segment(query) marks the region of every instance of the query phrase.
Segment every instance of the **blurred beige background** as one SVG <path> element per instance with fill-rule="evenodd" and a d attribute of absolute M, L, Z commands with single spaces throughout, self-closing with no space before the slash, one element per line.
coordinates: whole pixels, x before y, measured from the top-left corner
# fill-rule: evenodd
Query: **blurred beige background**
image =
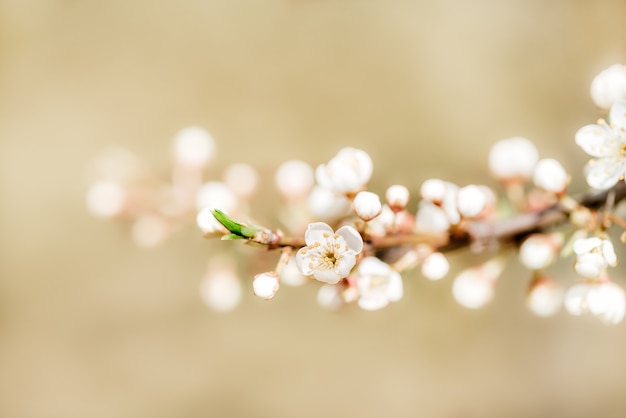
<path fill-rule="evenodd" d="M 529 276 L 513 261 L 498 284 L 495 302 L 478 312 L 457 307 L 450 294 L 451 278 L 431 284 L 416 274 L 405 275 L 405 299 L 380 312 L 365 312 L 350 308 L 337 314 L 319 309 L 315 299 L 316 286 L 282 289 L 270 304 L 246 292 L 242 306 L 233 313 L 217 314 L 204 307 L 196 290 L 210 254 L 233 247 L 201 239 L 197 229 L 191 227 L 155 251 L 134 247 L 124 227 L 91 218 L 84 206 L 86 166 L 103 150 L 117 143 L 144 157 L 157 171 L 167 175 L 171 136 L 190 123 L 207 127 L 217 139 L 220 157 L 213 172 L 236 160 L 252 163 L 264 174 L 263 183 L 269 191 L 273 169 L 286 158 L 301 158 L 317 165 L 345 145 L 365 148 L 375 160 L 374 191 L 399 181 L 414 189 L 426 178 L 439 176 L 459 183 L 486 182 L 486 156 L 492 143 L 507 136 L 524 135 L 536 142 L 543 156 L 559 158 L 574 175 L 574 187 L 582 191 L 581 170 L 586 156 L 572 143 L 575 130 L 599 117 L 587 94 L 593 75 L 615 62 L 626 63 L 625 1 L 317 1 L 159 1 L 0 0 L 0 416 L 9 418 L 72 417 L 489 417 L 622 417 L 626 412 L 625 324 L 609 328 L 590 318 L 573 318 L 563 313 L 547 321 L 531 316 L 522 301 Z M 257 198 L 260 217 L 272 218 L 267 199 Z M 573 282 L 573 271 L 566 265 L 558 278 L 566 285 Z M 616 281 L 624 286 L 623 266 L 615 270 Z"/>

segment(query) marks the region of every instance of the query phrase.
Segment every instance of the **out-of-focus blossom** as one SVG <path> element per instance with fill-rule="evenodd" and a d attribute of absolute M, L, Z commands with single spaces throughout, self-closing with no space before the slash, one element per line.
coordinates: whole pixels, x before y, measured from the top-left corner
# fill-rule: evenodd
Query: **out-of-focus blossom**
<path fill-rule="evenodd" d="M 113 217 L 119 215 L 123 212 L 127 199 L 126 192 L 120 184 L 110 181 L 98 181 L 90 186 L 87 195 L 86 203 L 88 208 L 94 215 L 102 217 Z"/>
<path fill-rule="evenodd" d="M 495 177 L 503 181 L 527 180 L 531 177 L 539 156 L 537 149 L 533 143 L 527 139 L 522 137 L 514 137 L 498 141 L 491 149 L 489 156 L 489 166 L 490 170 Z"/>
<path fill-rule="evenodd" d="M 569 184 L 570 177 L 561 164 L 557 160 L 548 158 L 546 159 L 541 159 L 536 166 L 533 175 L 533 181 L 536 186 L 544 190 L 558 194 L 563 193 Z"/>
<path fill-rule="evenodd" d="M 484 191 L 480 186 L 472 185 L 468 185 L 459 189 L 457 196 L 457 207 L 460 214 L 467 218 L 475 217 L 483 212 L 487 204 L 487 196 Z"/>
<path fill-rule="evenodd" d="M 237 196 L 246 199 L 250 198 L 253 195 L 257 188 L 259 180 L 259 176 L 256 170 L 251 165 L 243 163 L 236 163 L 227 167 L 224 173 L 224 182 L 231 191 Z"/>
<path fill-rule="evenodd" d="M 553 280 L 545 276 L 542 276 L 532 281 L 532 283 L 526 300 L 528 308 L 536 315 L 542 317 L 548 317 L 557 313 L 560 309 L 563 302 L 563 290 L 560 285 Z"/>
<path fill-rule="evenodd" d="M 310 213 L 318 219 L 327 220 L 333 220 L 338 219 L 350 213 L 351 205 L 350 200 L 343 195 L 339 195 L 328 189 L 322 187 L 316 186 L 311 192 L 307 200 L 307 207 Z"/>
<path fill-rule="evenodd" d="M 206 275 L 200 283 L 200 295 L 204 303 L 210 308 L 216 311 L 226 312 L 232 310 L 238 305 L 241 300 L 242 294 L 241 284 L 237 276 L 233 267 L 225 263 L 220 263 L 211 266 Z"/>
<path fill-rule="evenodd" d="M 173 150 L 176 161 L 181 164 L 192 167 L 201 167 L 207 164 L 213 156 L 215 152 L 215 142 L 212 136 L 203 128 L 192 126 L 184 129 L 177 133 L 173 142 Z"/>
<path fill-rule="evenodd" d="M 600 73 L 592 80 L 590 91 L 591 97 L 594 103 L 599 107 L 603 109 L 609 109 L 617 100 L 626 99 L 626 66 L 619 64 L 614 64 Z"/>
<path fill-rule="evenodd" d="M 601 120 L 598 124 L 586 125 L 578 130 L 575 136 L 576 143 L 588 154 L 593 158 L 586 164 L 585 171 L 587 182 L 592 188 L 602 190 L 610 188 L 623 179 L 626 172 L 626 100 L 621 100 L 614 103 L 611 107 L 609 117 L 610 125 Z"/>
<path fill-rule="evenodd" d="M 267 272 L 265 273 L 258 274 L 254 277 L 253 284 L 253 289 L 255 295 L 267 300 L 272 299 L 275 295 L 279 288 L 279 277 L 277 273 L 273 272 Z"/>
<path fill-rule="evenodd" d="M 622 321 L 626 311 L 626 299 L 624 291 L 621 287 L 610 281 L 604 282 L 590 282 L 582 283 L 572 286 L 567 292 L 565 296 L 565 308 L 571 315 L 578 316 L 588 313 L 597 317 L 607 324 L 616 324 Z"/>
<path fill-rule="evenodd" d="M 455 278 L 452 289 L 455 300 L 464 307 L 475 309 L 480 308 L 486 304 L 493 298 L 495 282 L 499 277 L 504 267 L 504 262 L 498 258 L 489 261 L 481 265 L 464 270 Z"/>
<path fill-rule="evenodd" d="M 377 310 L 387 306 L 389 302 L 401 300 L 403 293 L 403 286 L 401 277 L 399 273 L 395 271 L 387 264 L 375 257 L 365 257 L 359 264 L 357 271 L 356 284 L 358 291 L 358 304 L 362 309 L 369 310 Z"/>
<path fill-rule="evenodd" d="M 290 160 L 281 164 L 277 170 L 274 177 L 275 184 L 282 195 L 288 200 L 299 200 L 307 196 L 314 184 L 314 172 L 312 167 L 306 162 L 298 160 Z"/>
<path fill-rule="evenodd" d="M 331 310 L 336 310 L 342 307 L 345 303 L 341 295 L 342 290 L 341 286 L 337 285 L 329 284 L 323 284 L 319 289 L 317 295 L 317 300 L 319 305 L 324 308 Z"/>
<path fill-rule="evenodd" d="M 389 206 L 394 212 L 398 212 L 405 209 L 409 201 L 410 195 L 409 190 L 405 186 L 401 185 L 392 185 L 386 190 L 385 197 L 386 201 Z"/>
<path fill-rule="evenodd" d="M 438 280 L 443 278 L 448 273 L 449 269 L 449 263 L 445 255 L 439 252 L 433 252 L 425 258 L 421 267 L 421 271 L 424 277 L 428 278 L 430 280 Z"/>
<path fill-rule="evenodd" d="M 382 209 L 382 205 L 379 197 L 374 193 L 366 191 L 360 191 L 355 197 L 353 203 L 353 210 L 361 219 L 365 221 L 369 221 L 373 219 L 380 214 Z"/>
<path fill-rule="evenodd" d="M 577 257 L 574 267 L 577 273 L 588 278 L 597 278 L 609 266 L 616 266 L 617 259 L 612 242 L 607 238 L 594 237 L 580 238 L 575 241 L 573 245 L 573 249 Z"/>
<path fill-rule="evenodd" d="M 522 244 L 519 251 L 519 259 L 522 264 L 529 269 L 536 270 L 545 269 L 553 263 L 563 244 L 563 238 L 561 234 L 556 233 L 554 234 L 531 234 Z"/>
<path fill-rule="evenodd" d="M 302 274 L 298 267 L 294 256 L 289 259 L 287 264 L 283 266 L 280 272 L 280 282 L 289 286 L 299 286 L 303 285 L 309 281 L 307 277 Z"/>
<path fill-rule="evenodd" d="M 133 223 L 132 230 L 132 237 L 136 244 L 142 247 L 148 248 L 152 248 L 157 246 L 166 240 L 170 232 L 169 226 L 165 219 L 158 215 L 150 213 L 141 216 Z"/>
<path fill-rule="evenodd" d="M 208 236 L 217 235 L 222 235 L 228 233 L 227 229 L 214 217 L 212 208 L 206 207 L 198 212 L 196 219 L 196 224 L 204 234 Z"/>
<path fill-rule="evenodd" d="M 356 263 L 356 255 L 363 250 L 363 240 L 360 234 L 351 226 L 344 226 L 334 232 L 332 228 L 323 222 L 310 223 L 305 233 L 305 240 L 306 246 L 300 249 L 296 255 L 296 260 L 298 267 L 303 274 L 307 276 L 313 275 L 314 279 L 335 285 L 340 279 L 347 277 Z"/>
<path fill-rule="evenodd" d="M 328 163 L 319 165 L 315 172 L 317 181 L 320 186 L 338 193 L 355 193 L 363 189 L 370 179 L 373 171 L 373 164 L 369 155 L 364 151 L 358 149 L 346 147 L 340 150 L 336 156 L 331 159 Z"/>
<path fill-rule="evenodd" d="M 228 186 L 224 183 L 216 181 L 210 181 L 202 185 L 196 195 L 196 204 L 198 211 L 205 208 L 218 209 L 226 213 L 232 213 L 237 209 L 238 203 L 237 197 Z"/>

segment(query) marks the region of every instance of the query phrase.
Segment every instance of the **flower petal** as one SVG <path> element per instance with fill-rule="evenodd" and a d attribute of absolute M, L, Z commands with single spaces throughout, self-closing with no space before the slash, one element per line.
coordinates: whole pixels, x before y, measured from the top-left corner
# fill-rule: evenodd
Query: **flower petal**
<path fill-rule="evenodd" d="M 626 100 L 621 100 L 614 103 L 611 108 L 609 116 L 609 119 L 612 124 L 620 128 L 626 128 Z"/>
<path fill-rule="evenodd" d="M 582 315 L 585 311 L 586 297 L 590 287 L 586 284 L 578 284 L 571 287 L 567 292 L 565 296 L 564 303 L 565 308 L 571 315 L 578 316 Z"/>
<path fill-rule="evenodd" d="M 401 299 L 403 295 L 403 283 L 400 274 L 394 271 L 391 275 L 389 283 L 387 289 L 387 296 L 390 301 L 397 301 Z"/>
<path fill-rule="evenodd" d="M 338 283 L 341 278 L 335 271 L 327 269 L 322 270 L 318 269 L 313 272 L 313 275 L 316 280 L 330 284 L 334 284 Z"/>
<path fill-rule="evenodd" d="M 347 245 L 350 250 L 354 251 L 355 254 L 359 254 L 363 248 L 363 239 L 357 230 L 351 226 L 347 225 L 340 228 L 336 231 L 337 235 L 338 235 L 344 239 Z"/>
<path fill-rule="evenodd" d="M 388 299 L 381 294 L 376 294 L 366 297 L 360 297 L 358 301 L 358 305 L 363 309 L 372 311 L 381 309 L 388 305 Z"/>
<path fill-rule="evenodd" d="M 391 270 L 390 266 L 379 259 L 375 257 L 371 256 L 365 258 L 361 260 L 358 267 L 358 271 L 359 275 L 376 276 L 386 276 L 390 274 Z"/>
<path fill-rule="evenodd" d="M 614 154 L 620 141 L 616 140 L 615 135 L 608 125 L 603 124 L 601 125 L 587 125 L 579 129 L 575 135 L 575 142 L 588 154 L 593 157 L 606 157 Z"/>
<path fill-rule="evenodd" d="M 356 258 L 353 254 L 349 253 L 345 253 L 344 255 L 337 260 L 335 266 L 334 270 L 337 275 L 341 278 L 347 277 L 352 269 L 356 263 Z"/>
<path fill-rule="evenodd" d="M 610 158 L 593 159 L 589 161 L 585 168 L 585 175 L 588 183 L 592 188 L 600 190 L 605 190 L 610 188 L 616 184 L 623 176 L 626 168 L 625 162 L 618 159 L 609 157 Z"/>
<path fill-rule="evenodd" d="M 303 247 L 297 252 L 296 257 L 296 263 L 299 270 L 306 276 L 313 274 L 314 270 L 310 266 L 311 262 L 310 257 L 310 249 Z"/>
<path fill-rule="evenodd" d="M 327 239 L 326 235 L 330 234 L 330 237 L 332 237 L 334 232 L 330 226 L 323 222 L 316 222 L 308 225 L 308 227 L 305 233 L 305 241 L 307 246 L 311 246 L 317 243 L 324 243 Z"/>

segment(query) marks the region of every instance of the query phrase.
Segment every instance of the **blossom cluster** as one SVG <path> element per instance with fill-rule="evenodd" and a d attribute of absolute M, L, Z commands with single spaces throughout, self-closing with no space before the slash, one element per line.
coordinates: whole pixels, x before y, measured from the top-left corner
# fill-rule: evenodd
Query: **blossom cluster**
<path fill-rule="evenodd" d="M 251 291 L 261 299 L 273 300 L 282 284 L 296 286 L 318 282 L 318 303 L 332 310 L 351 303 L 367 311 L 379 310 L 403 298 L 404 281 L 411 270 L 418 268 L 425 279 L 442 280 L 451 271 L 446 251 L 463 247 L 487 259 L 479 264 L 458 271 L 451 283 L 452 295 L 461 306 L 475 310 L 489 304 L 514 250 L 519 263 L 529 270 L 529 287 L 524 301 L 531 312 L 542 317 L 554 315 L 563 308 L 573 316 L 590 315 L 612 325 L 621 322 L 626 312 L 626 292 L 612 280 L 611 270 L 618 262 L 611 234 L 612 226 L 626 227 L 616 210 L 626 191 L 623 186 L 626 167 L 626 67 L 617 64 L 600 73 L 592 82 L 591 98 L 601 109 L 608 110 L 608 120 L 584 126 L 573 135 L 574 142 L 591 157 L 583 171 L 591 192 L 576 198 L 569 194 L 570 172 L 555 158 L 541 158 L 538 148 L 526 137 L 505 138 L 493 144 L 488 157 L 489 173 L 499 182 L 495 188 L 482 184 L 460 184 L 437 178 L 426 179 L 414 194 L 403 184 L 391 184 L 380 194 L 368 188 L 374 171 L 373 160 L 365 150 L 347 147 L 314 168 L 305 161 L 291 160 L 278 166 L 273 181 L 283 201 L 275 213 L 282 229 L 266 227 L 244 222 L 249 218 L 249 203 L 259 179 L 252 166 L 237 163 L 227 169 L 221 181 L 203 181 L 202 176 L 215 150 L 213 138 L 201 128 L 186 128 L 174 138 L 175 167 L 171 183 L 148 182 L 136 169 L 124 177 L 101 170 L 87 195 L 87 205 L 97 215 L 131 220 L 134 239 L 144 246 L 156 245 L 193 217 L 204 236 L 253 243 L 281 253 L 275 269 L 253 276 Z M 230 310 L 238 304 L 242 294 L 241 282 L 228 258 L 221 256 L 211 263 L 199 290 L 204 301 L 215 310 Z M 570 257 L 573 267 L 569 278 L 556 278 L 553 265 Z M 418 209 L 410 209 L 412 193 Z"/>

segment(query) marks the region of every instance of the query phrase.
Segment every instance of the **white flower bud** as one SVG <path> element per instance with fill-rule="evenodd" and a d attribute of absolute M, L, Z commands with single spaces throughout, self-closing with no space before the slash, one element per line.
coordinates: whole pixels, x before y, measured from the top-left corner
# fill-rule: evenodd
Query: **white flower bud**
<path fill-rule="evenodd" d="M 535 168 L 533 176 L 533 181 L 536 186 L 544 190 L 558 194 L 564 192 L 569 183 L 570 177 L 561 164 L 556 159 L 543 159 L 538 162 Z"/>
<path fill-rule="evenodd" d="M 446 257 L 442 253 L 438 252 L 434 252 L 426 257 L 421 267 L 422 275 L 430 280 L 438 280 L 443 278 L 448 273 L 449 269 L 449 263 Z"/>
<path fill-rule="evenodd" d="M 204 234 L 224 234 L 228 232 L 218 220 L 214 217 L 212 212 L 212 208 L 207 207 L 199 211 L 196 217 L 196 224 Z"/>
<path fill-rule="evenodd" d="M 267 300 L 272 299 L 275 295 L 279 288 L 279 276 L 274 272 L 268 272 L 264 273 L 258 274 L 254 277 L 253 284 L 253 288 L 255 295 Z"/>
<path fill-rule="evenodd" d="M 223 264 L 219 264 L 211 267 L 204 278 L 200 283 L 199 289 L 202 301 L 210 308 L 216 311 L 224 312 L 233 310 L 240 302 L 242 295 L 242 291 L 240 281 L 231 265 Z"/>
<path fill-rule="evenodd" d="M 316 185 L 311 192 L 307 200 L 307 207 L 312 215 L 322 220 L 332 220 L 340 218 L 350 213 L 351 203 L 345 196 L 336 194 L 330 190 L 317 186 Z"/>
<path fill-rule="evenodd" d="M 305 197 L 309 192 L 313 186 L 314 180 L 313 168 L 305 162 L 297 160 L 289 160 L 280 165 L 275 174 L 274 180 L 278 189 L 283 196 L 289 200 L 297 200 Z"/>
<path fill-rule="evenodd" d="M 524 266 L 531 270 L 538 270 L 545 269 L 553 263 L 563 243 L 562 235 L 558 234 L 531 234 L 522 244 L 519 251 L 519 260 Z"/>
<path fill-rule="evenodd" d="M 180 131 L 174 138 L 173 148 L 175 159 L 181 164 L 193 167 L 202 167 L 213 157 L 215 150 L 215 142 L 212 136 L 205 129 L 198 127 L 189 127 Z"/>
<path fill-rule="evenodd" d="M 86 201 L 88 209 L 96 216 L 105 217 L 113 217 L 121 214 L 126 203 L 126 193 L 122 186 L 117 183 L 108 181 L 100 181 L 91 185 L 88 191 Z"/>
<path fill-rule="evenodd" d="M 491 148 L 489 156 L 489 166 L 491 171 L 495 177 L 504 181 L 523 180 L 529 179 L 532 175 L 539 156 L 537 149 L 533 143 L 527 139 L 522 137 L 515 137 L 507 139 L 500 140 Z"/>
<path fill-rule="evenodd" d="M 392 185 L 386 190 L 385 197 L 387 203 L 391 209 L 395 212 L 397 212 L 405 209 L 408 203 L 410 196 L 409 190 L 405 186 L 401 185 Z"/>
<path fill-rule="evenodd" d="M 626 98 L 626 66 L 619 64 L 615 64 L 599 73 L 592 81 L 590 91 L 591 97 L 594 103 L 599 107 L 603 109 L 608 109 L 617 101 Z"/>
<path fill-rule="evenodd" d="M 527 307 L 536 315 L 542 317 L 548 317 L 554 315 L 560 310 L 563 300 L 563 289 L 554 281 L 545 277 L 542 277 L 533 281 L 527 299 Z"/>
<path fill-rule="evenodd" d="M 487 197 L 481 187 L 474 185 L 470 185 L 463 187 L 458 191 L 457 198 L 457 207 L 460 214 L 467 218 L 471 218 L 477 216 L 485 209 L 487 202 Z"/>
<path fill-rule="evenodd" d="M 238 203 L 236 196 L 227 185 L 221 182 L 211 181 L 204 184 L 198 191 L 196 195 L 196 204 L 198 211 L 204 208 L 219 209 L 226 213 L 232 213 L 237 209 Z"/>
<path fill-rule="evenodd" d="M 253 195 L 257 188 L 259 179 L 258 173 L 251 165 L 243 163 L 236 163 L 227 167 L 224 173 L 224 182 L 231 191 L 236 195 L 243 198 L 248 198 Z"/>
<path fill-rule="evenodd" d="M 419 205 L 416 217 L 415 229 L 421 233 L 440 233 L 448 231 L 450 227 L 450 222 L 444 210 L 430 202 L 422 200 Z"/>
<path fill-rule="evenodd" d="M 379 197 L 374 193 L 366 191 L 361 191 L 355 196 L 353 203 L 353 210 L 362 220 L 367 221 L 371 220 L 376 217 L 380 214 L 382 209 L 382 205 Z"/>
<path fill-rule="evenodd" d="M 420 189 L 420 194 L 423 200 L 426 200 L 435 203 L 441 203 L 446 195 L 448 187 L 448 183 L 442 180 L 438 179 L 427 179 L 422 185 Z"/>

